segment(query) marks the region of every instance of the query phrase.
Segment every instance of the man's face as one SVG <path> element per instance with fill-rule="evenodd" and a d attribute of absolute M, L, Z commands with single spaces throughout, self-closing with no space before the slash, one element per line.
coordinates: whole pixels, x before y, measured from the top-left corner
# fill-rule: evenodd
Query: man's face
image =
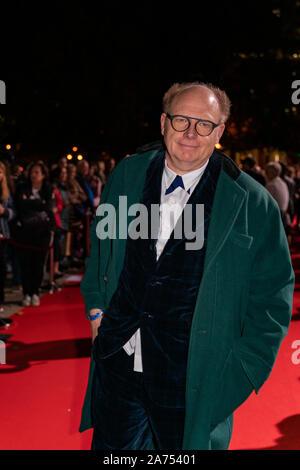
<path fill-rule="evenodd" d="M 180 132 L 175 131 L 165 113 L 161 114 L 161 130 L 166 146 L 166 159 L 169 167 L 178 174 L 183 174 L 187 172 L 192 171 L 204 165 L 213 152 L 216 144 L 222 136 L 225 126 L 226 125 L 222 124 L 215 128 L 209 136 L 202 136 L 198 135 L 195 129 L 195 125 L 196 121 L 192 119 L 190 127 L 186 131 Z M 173 100 L 169 114 L 173 115 L 177 114 L 211 121 L 217 124 L 220 122 L 221 115 L 218 103 L 212 92 L 203 86 L 186 90 Z"/>

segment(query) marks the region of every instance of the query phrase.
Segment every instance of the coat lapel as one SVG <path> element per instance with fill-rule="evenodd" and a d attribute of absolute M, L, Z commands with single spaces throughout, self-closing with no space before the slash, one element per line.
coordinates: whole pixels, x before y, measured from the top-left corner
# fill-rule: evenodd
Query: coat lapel
<path fill-rule="evenodd" d="M 207 270 L 218 254 L 228 237 L 238 216 L 244 201 L 247 195 L 246 191 L 222 169 L 220 173 L 215 195 L 212 211 L 212 216 L 208 233 L 207 248 L 204 273 Z"/>

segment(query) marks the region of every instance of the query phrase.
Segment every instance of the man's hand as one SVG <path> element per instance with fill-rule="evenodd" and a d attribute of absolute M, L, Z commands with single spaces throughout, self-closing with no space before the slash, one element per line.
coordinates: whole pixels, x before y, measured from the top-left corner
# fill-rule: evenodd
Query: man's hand
<path fill-rule="evenodd" d="M 92 340 L 92 344 L 98 334 L 98 329 L 102 320 L 102 317 L 104 316 L 100 316 L 100 317 L 94 320 L 90 321 L 91 330 Z M 91 315 L 98 313 L 101 310 L 99 309 L 93 309 L 88 313 Z"/>

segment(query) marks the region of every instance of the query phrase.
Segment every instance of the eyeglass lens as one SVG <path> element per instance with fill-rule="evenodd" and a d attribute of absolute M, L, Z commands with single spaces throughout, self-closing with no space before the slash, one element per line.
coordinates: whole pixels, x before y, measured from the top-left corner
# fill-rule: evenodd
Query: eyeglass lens
<path fill-rule="evenodd" d="M 188 129 L 191 121 L 187 118 L 183 116 L 176 116 L 172 118 L 171 117 L 171 122 L 174 129 L 175 130 L 179 132 L 182 132 Z M 208 121 L 198 121 L 196 124 L 196 130 L 198 134 L 202 136 L 206 136 L 210 134 L 213 130 L 214 127 L 212 123 Z"/>

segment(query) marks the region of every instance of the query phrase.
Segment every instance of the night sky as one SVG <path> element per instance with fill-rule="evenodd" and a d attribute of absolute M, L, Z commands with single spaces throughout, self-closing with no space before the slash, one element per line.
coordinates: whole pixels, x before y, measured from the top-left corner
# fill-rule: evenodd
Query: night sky
<path fill-rule="evenodd" d="M 183 2 L 140 3 L 136 6 L 130 2 L 115 3 L 91 2 L 51 2 L 47 3 L 11 2 L 1 22 L 1 58 L 0 79 L 6 82 L 7 104 L 0 106 L 0 145 L 21 143 L 20 154 L 48 154 L 51 159 L 59 157 L 76 145 L 83 149 L 90 158 L 105 151 L 118 158 L 135 151 L 137 147 L 160 138 L 159 120 L 162 96 L 168 87 L 176 81 L 198 80 L 213 83 L 225 89 L 233 103 L 230 126 L 235 128 L 235 133 L 226 132 L 222 140 L 225 147 L 235 151 L 258 147 L 277 147 L 295 154 L 300 153 L 299 122 L 299 109 L 291 104 L 292 81 L 300 78 L 300 58 L 291 58 L 293 53 L 300 53 L 299 28 L 300 1 L 282 1 L 241 2 Z M 164 11 L 160 10 L 159 5 L 164 5 Z"/>

